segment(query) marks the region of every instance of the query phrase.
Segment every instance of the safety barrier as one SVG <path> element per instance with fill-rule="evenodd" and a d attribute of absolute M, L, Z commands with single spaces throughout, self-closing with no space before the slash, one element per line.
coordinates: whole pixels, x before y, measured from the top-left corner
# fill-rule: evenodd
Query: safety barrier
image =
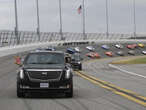
<path fill-rule="evenodd" d="M 13 46 L 17 45 L 28 44 L 38 42 L 51 42 L 58 41 L 62 40 L 62 37 L 64 38 L 64 42 L 72 41 L 87 40 L 95 40 L 93 41 L 102 40 L 118 40 L 129 39 L 133 38 L 134 40 L 134 37 L 132 37 L 132 34 L 126 34 L 114 33 L 110 33 L 108 37 L 107 37 L 105 33 L 86 33 L 84 37 L 82 33 L 74 33 L 64 32 L 62 35 L 64 36 L 61 36 L 61 34 L 57 32 L 42 32 L 38 35 L 36 32 L 26 31 L 19 31 L 17 36 L 16 36 L 14 31 L 9 31 L 5 30 L 7 31 L 0 31 L 0 44 L 1 48 L 3 46 Z M 139 35 L 137 36 L 141 36 L 143 35 Z"/>

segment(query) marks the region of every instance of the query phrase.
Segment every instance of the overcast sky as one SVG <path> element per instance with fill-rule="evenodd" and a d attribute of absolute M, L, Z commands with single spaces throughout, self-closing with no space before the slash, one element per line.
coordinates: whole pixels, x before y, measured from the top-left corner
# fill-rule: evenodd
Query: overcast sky
<path fill-rule="evenodd" d="M 109 30 L 110 32 L 123 33 L 129 33 L 133 31 L 133 11 L 132 6 L 133 0 L 108 0 L 109 2 Z M 105 0 L 85 0 L 86 20 L 86 32 L 105 32 L 106 30 L 105 13 Z M 60 0 L 39 0 L 40 12 L 40 17 L 41 31 L 46 32 L 58 32 L 59 30 L 59 14 L 58 1 Z M 66 32 L 82 32 L 82 17 L 77 12 L 77 8 L 82 4 L 82 0 L 62 0 L 62 5 L 63 27 L 63 31 Z M 35 31 L 37 26 L 36 23 L 36 7 L 35 0 L 17 0 L 18 2 L 18 14 L 19 26 L 19 30 L 22 30 Z M 15 25 L 14 12 L 14 0 L 0 0 L 0 29 L 14 29 Z M 137 32 L 140 33 L 145 33 L 146 31 L 146 0 L 136 0 L 136 16 Z"/>

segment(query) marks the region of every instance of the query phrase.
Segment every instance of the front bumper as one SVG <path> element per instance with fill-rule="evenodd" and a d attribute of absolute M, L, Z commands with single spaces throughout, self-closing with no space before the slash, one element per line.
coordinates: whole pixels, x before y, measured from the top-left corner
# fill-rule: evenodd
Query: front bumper
<path fill-rule="evenodd" d="M 46 93 L 50 94 L 49 93 L 51 94 L 54 93 L 52 94 L 57 93 L 63 93 L 70 92 L 70 86 L 66 87 L 54 88 L 30 88 L 26 86 L 24 86 L 21 88 L 22 92 L 38 93 Z"/>
<path fill-rule="evenodd" d="M 40 87 L 40 83 L 43 83 L 41 82 L 33 82 L 29 81 L 29 82 L 24 81 L 20 81 L 19 83 L 19 87 L 22 92 L 34 92 L 39 93 L 43 92 L 50 93 L 57 93 L 64 92 L 62 93 L 67 92 L 69 92 L 71 87 L 72 87 L 72 83 L 71 80 L 65 80 L 67 81 L 52 82 L 42 82 L 44 83 L 48 83 L 48 87 Z"/>

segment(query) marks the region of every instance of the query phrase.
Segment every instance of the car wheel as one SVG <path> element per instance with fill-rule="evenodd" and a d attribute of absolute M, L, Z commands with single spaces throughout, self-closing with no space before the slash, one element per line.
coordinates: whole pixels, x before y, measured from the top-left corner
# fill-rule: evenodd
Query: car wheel
<path fill-rule="evenodd" d="M 68 92 L 64 95 L 68 98 L 72 98 L 73 96 L 73 83 L 72 81 L 71 87 L 69 91 L 70 92 Z"/>
<path fill-rule="evenodd" d="M 79 70 L 82 70 L 82 65 L 80 65 L 79 68 Z"/>
<path fill-rule="evenodd" d="M 20 88 L 19 83 L 17 83 L 17 97 L 22 98 L 24 97 L 24 94 Z"/>

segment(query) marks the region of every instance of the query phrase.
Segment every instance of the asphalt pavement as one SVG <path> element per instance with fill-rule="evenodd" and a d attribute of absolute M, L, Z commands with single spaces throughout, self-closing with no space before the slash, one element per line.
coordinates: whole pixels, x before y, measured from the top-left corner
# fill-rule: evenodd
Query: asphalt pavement
<path fill-rule="evenodd" d="M 117 94 L 114 92 L 108 89 L 102 87 L 84 78 L 77 75 L 74 75 L 73 81 L 74 85 L 74 97 L 72 98 L 64 98 L 63 96 L 59 97 L 52 97 L 42 98 L 38 97 L 34 98 L 17 98 L 16 93 L 16 71 L 18 68 L 14 63 L 14 57 L 13 55 L 11 56 L 1 57 L 0 60 L 1 64 L 0 65 L 0 108 L 3 110 L 145 110 L 146 108 L 146 107 L 129 99 Z M 143 96 L 145 96 L 146 91 L 145 87 L 146 83 L 145 79 L 144 79 L 134 76 L 129 75 L 118 70 L 112 68 L 108 66 L 108 63 L 114 59 L 108 58 L 110 59 L 104 58 L 108 56 L 104 55 L 103 56 L 104 59 L 93 61 L 85 62 L 83 65 L 83 70 L 82 72 L 87 74 L 114 84 L 122 88 L 124 88 L 135 92 Z M 83 51 L 82 55 L 86 60 L 85 53 L 89 51 L 85 49 L 83 44 L 81 47 Z M 100 49 L 99 45 L 94 45 L 97 46 L 97 51 L 101 52 L 101 54 L 106 50 Z M 65 50 L 63 46 L 61 50 Z"/>

